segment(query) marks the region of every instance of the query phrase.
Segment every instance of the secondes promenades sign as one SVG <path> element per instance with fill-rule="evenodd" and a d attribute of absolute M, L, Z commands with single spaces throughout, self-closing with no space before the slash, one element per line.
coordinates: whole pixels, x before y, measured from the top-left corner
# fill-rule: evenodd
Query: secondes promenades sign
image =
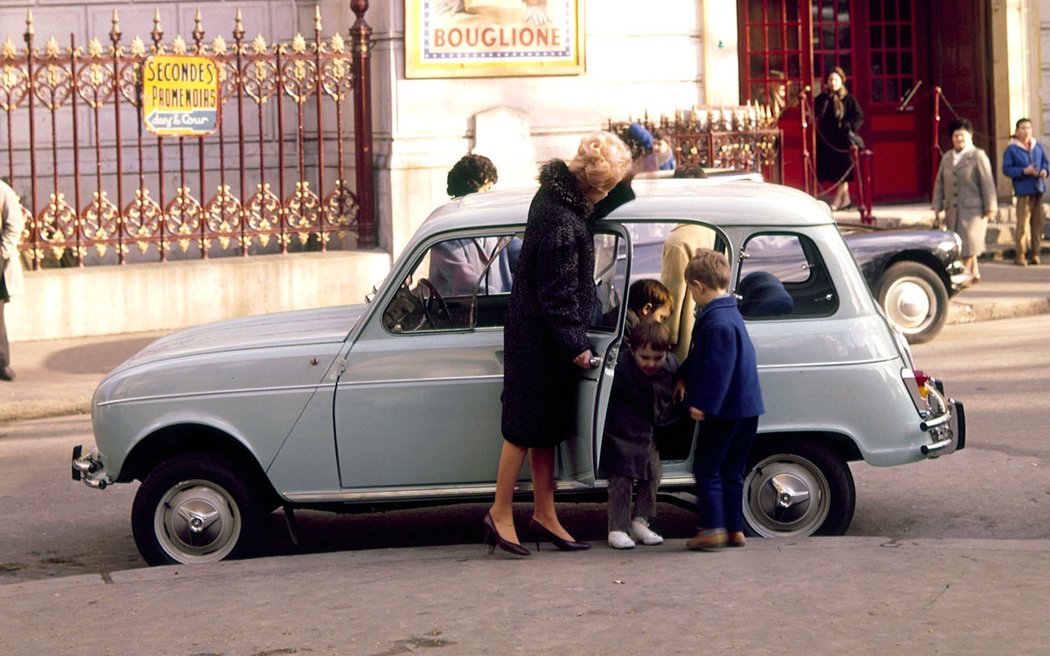
<path fill-rule="evenodd" d="M 219 78 L 217 65 L 209 57 L 188 55 L 155 55 L 148 57 L 142 68 L 143 118 L 147 130 L 158 136 L 207 136 L 217 129 L 219 118 Z"/>

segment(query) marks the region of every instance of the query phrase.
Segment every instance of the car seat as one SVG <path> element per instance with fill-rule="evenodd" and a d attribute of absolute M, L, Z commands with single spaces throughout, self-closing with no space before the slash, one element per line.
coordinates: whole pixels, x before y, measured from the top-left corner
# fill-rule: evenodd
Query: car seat
<path fill-rule="evenodd" d="M 790 314 L 794 308 L 794 302 L 781 281 L 774 275 L 766 271 L 755 271 L 745 276 L 740 282 L 737 288 L 737 294 L 740 298 L 738 305 L 742 315 L 749 318 L 769 317 Z"/>

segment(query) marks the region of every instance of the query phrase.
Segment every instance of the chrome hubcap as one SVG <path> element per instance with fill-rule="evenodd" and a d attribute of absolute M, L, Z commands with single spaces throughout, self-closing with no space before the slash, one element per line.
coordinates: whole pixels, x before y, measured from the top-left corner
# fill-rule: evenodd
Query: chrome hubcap
<path fill-rule="evenodd" d="M 901 280 L 894 284 L 886 295 L 885 308 L 891 319 L 899 328 L 913 330 L 921 328 L 932 316 L 931 294 L 924 286 L 913 280 Z"/>
<path fill-rule="evenodd" d="M 241 517 L 236 503 L 226 490 L 209 481 L 196 480 L 183 482 L 171 488 L 158 505 L 154 525 L 158 540 L 163 549 L 175 560 L 182 563 L 214 562 L 223 559 L 234 549 L 241 531 Z"/>
<path fill-rule="evenodd" d="M 748 474 L 745 480 L 744 516 L 755 532 L 764 537 L 781 537 L 804 536 L 814 533 L 823 523 L 829 513 L 830 489 L 826 479 L 816 466 L 806 459 L 794 454 L 778 454 L 766 458 L 755 466 Z"/>

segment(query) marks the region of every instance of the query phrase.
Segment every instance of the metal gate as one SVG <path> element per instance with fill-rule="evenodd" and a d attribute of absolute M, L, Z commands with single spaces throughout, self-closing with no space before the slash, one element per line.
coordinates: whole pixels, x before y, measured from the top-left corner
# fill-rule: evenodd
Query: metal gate
<path fill-rule="evenodd" d="M 24 49 L 7 39 L 0 46 L 0 137 L 12 186 L 21 193 L 27 220 L 21 248 L 30 266 L 104 264 L 373 246 L 375 241 L 369 67 L 371 30 L 363 18 L 369 1 L 353 0 L 350 6 L 357 19 L 347 35 L 323 36 L 320 9 L 315 10 L 313 38 L 270 44 L 261 35 L 248 41 L 239 10 L 228 42 L 221 34 L 208 41 L 199 10 L 190 43 L 179 36 L 165 44 L 159 11 L 155 15 L 149 44 L 138 37 L 124 43 L 116 9 L 106 44 L 94 37 L 82 48 L 71 35 L 65 48 L 52 36 L 39 48 L 32 13 L 27 14 Z M 220 81 L 219 129 L 207 137 L 156 137 L 143 129 L 141 67 L 153 54 L 203 54 L 215 61 Z M 343 147 L 352 136 L 354 154 Z"/>

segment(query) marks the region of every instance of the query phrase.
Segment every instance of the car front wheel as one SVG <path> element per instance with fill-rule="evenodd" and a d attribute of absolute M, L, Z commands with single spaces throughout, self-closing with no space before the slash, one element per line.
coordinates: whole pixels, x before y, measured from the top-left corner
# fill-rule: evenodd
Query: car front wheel
<path fill-rule="evenodd" d="M 189 455 L 171 459 L 156 467 L 145 479 L 137 492 L 132 509 L 132 526 L 135 542 L 143 557 L 149 565 L 209 563 L 245 554 L 255 541 L 261 528 L 264 514 L 259 494 L 253 494 L 250 480 L 234 462 L 228 459 L 207 455 Z"/>
<path fill-rule="evenodd" d="M 948 294 L 943 282 L 928 266 L 915 262 L 898 262 L 887 268 L 880 278 L 878 286 L 878 299 L 888 318 L 904 335 L 910 343 L 919 343 L 929 341 L 940 331 L 946 320 L 948 312 Z"/>
<path fill-rule="evenodd" d="M 766 442 L 756 442 L 751 457 L 751 466 L 745 475 L 743 508 L 745 520 L 754 534 L 764 537 L 802 537 L 812 535 L 843 535 L 850 526 L 855 508 L 855 489 L 852 475 L 844 459 L 826 447 L 817 444 L 795 440 L 770 439 Z"/>

